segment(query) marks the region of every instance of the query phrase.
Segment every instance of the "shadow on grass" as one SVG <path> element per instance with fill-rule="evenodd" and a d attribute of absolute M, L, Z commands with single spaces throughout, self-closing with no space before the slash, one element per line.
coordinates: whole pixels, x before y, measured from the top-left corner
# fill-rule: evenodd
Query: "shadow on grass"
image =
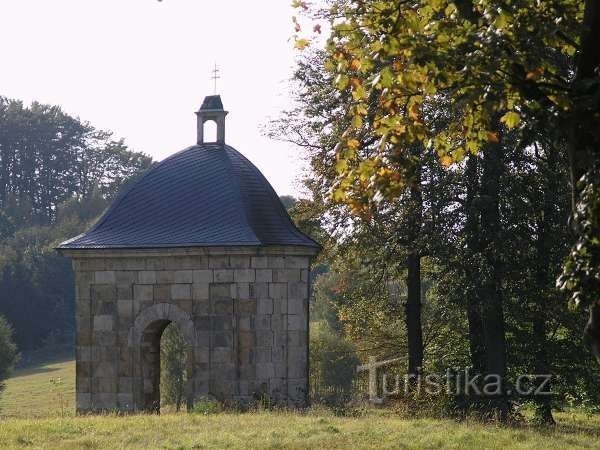
<path fill-rule="evenodd" d="M 558 424 L 555 430 L 566 434 L 583 434 L 587 436 L 593 437 L 600 438 L 600 428 L 598 425 L 588 424 Z M 544 430 L 544 428 L 542 428 L 542 433 Z M 552 430 L 547 428 L 545 430 Z"/>
<path fill-rule="evenodd" d="M 66 363 L 74 360 L 74 356 L 73 351 L 68 351 L 50 352 L 44 353 L 36 352 L 32 354 L 23 355 L 19 364 L 15 369 L 11 377 L 17 377 L 54 372 L 61 369 L 60 367 L 48 367 L 48 366 L 57 364 Z"/>
<path fill-rule="evenodd" d="M 516 429 L 524 429 L 532 431 L 542 436 L 547 437 L 557 436 L 561 434 L 566 435 L 583 435 L 592 438 L 600 438 L 600 417 L 593 416 L 588 418 L 586 423 L 572 423 L 571 421 L 561 418 L 557 420 L 557 424 L 553 426 L 532 424 L 512 425 Z"/>
<path fill-rule="evenodd" d="M 14 371 L 11 378 L 17 378 L 22 376 L 26 376 L 40 374 L 49 373 L 61 370 L 61 368 L 59 367 L 35 366 L 37 367 L 22 368 Z M 61 360 L 57 362 L 62 362 Z M 48 363 L 51 364 L 53 363 Z"/>

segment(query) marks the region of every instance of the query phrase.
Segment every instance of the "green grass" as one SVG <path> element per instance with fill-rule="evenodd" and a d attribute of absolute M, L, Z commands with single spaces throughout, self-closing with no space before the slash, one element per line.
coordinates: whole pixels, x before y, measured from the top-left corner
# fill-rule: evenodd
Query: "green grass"
<path fill-rule="evenodd" d="M 223 413 L 205 415 L 200 414 L 170 413 L 159 416 L 143 415 L 118 416 L 114 415 L 75 417 L 73 411 L 74 365 L 72 361 L 60 361 L 18 371 L 8 384 L 0 404 L 0 448 L 97 449 L 112 448 L 168 448 L 172 449 L 203 448 L 325 448 L 329 449 L 348 448 L 383 448 L 532 449 L 600 448 L 600 417 L 574 413 L 560 413 L 556 415 L 559 425 L 552 428 L 540 428 L 532 426 L 504 427 L 483 424 L 476 422 L 426 419 L 408 420 L 400 418 L 386 410 L 374 410 L 359 418 L 337 417 L 327 410 L 316 410 L 304 414 L 288 412 Z M 57 403 L 58 396 L 64 398 L 68 405 L 63 418 Z M 53 390 L 49 379 L 62 377 L 62 384 L 58 387 L 60 394 Z"/>
<path fill-rule="evenodd" d="M 0 448 L 91 448 L 95 449 L 114 448 L 274 448 L 332 448 L 404 448 L 507 449 L 542 449 L 597 448 L 600 443 L 599 422 L 585 424 L 564 424 L 553 429 L 542 429 L 526 427 L 502 427 L 466 422 L 458 423 L 446 420 L 403 420 L 392 416 L 374 413 L 363 418 L 339 418 L 323 412 L 303 415 L 283 412 L 275 413 L 262 412 L 258 413 L 234 414 L 223 413 L 214 415 L 170 414 L 159 416 L 96 416 L 73 418 L 54 418 L 38 420 L 10 419 L 0 424 Z"/>
<path fill-rule="evenodd" d="M 45 417 L 63 415 L 74 415 L 75 385 L 75 362 L 70 358 L 65 360 L 52 361 L 17 370 L 6 383 L 6 389 L 0 396 L 0 418 L 26 418 Z"/>

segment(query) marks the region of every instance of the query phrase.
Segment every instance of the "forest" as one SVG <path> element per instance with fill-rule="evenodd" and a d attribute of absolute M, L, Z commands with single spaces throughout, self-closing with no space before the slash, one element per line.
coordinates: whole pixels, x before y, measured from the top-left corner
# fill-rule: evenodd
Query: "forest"
<path fill-rule="evenodd" d="M 72 345 L 74 330 L 74 282 L 70 261 L 60 256 L 54 249 L 57 244 L 84 231 L 104 210 L 123 186 L 150 165 L 151 159 L 144 154 L 130 151 L 123 141 L 113 139 L 110 132 L 98 130 L 91 125 L 65 113 L 59 107 L 36 103 L 26 106 L 20 101 L 0 97 L 0 313 L 14 329 L 14 338 L 20 352 L 27 352 L 45 346 Z"/>
<path fill-rule="evenodd" d="M 481 398 L 455 396 L 445 405 L 460 415 L 471 412 L 506 421 L 524 404 L 534 405 L 536 420 L 553 424 L 552 410 L 573 402 L 598 410 L 598 324 L 600 243 L 599 208 L 600 89 L 599 66 L 600 12 L 594 2 L 547 1 L 532 6 L 526 1 L 419 1 L 332 1 L 322 5 L 296 0 L 295 42 L 300 54 L 295 76 L 296 106 L 271 125 L 272 136 L 301 146 L 312 169 L 304 184 L 313 196 L 295 207 L 296 218 L 327 246 L 322 260 L 329 270 L 316 280 L 312 317 L 322 317 L 330 331 L 355 348 L 361 360 L 403 358 L 403 374 L 443 373 L 447 368 L 469 367 L 473 374 L 496 374 L 505 381 L 501 395 Z M 519 374 L 552 374 L 552 396 L 511 397 L 510 393 Z"/>

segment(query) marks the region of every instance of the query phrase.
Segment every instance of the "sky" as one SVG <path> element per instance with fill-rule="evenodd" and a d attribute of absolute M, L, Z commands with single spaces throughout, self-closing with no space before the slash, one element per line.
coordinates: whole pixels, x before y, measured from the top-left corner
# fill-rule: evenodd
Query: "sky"
<path fill-rule="evenodd" d="M 291 39 L 293 33 L 291 0 L 101 0 L 0 0 L 0 55 L 0 95 L 21 100 L 60 105 L 65 112 L 89 122 L 95 127 L 112 131 L 116 138 L 123 138 L 131 149 L 145 152 L 158 161 L 196 142 L 196 119 L 195 115 L 205 95 L 213 95 L 212 71 L 215 61 L 220 70 L 217 91 L 229 113 L 226 124 L 226 141 L 246 156 L 260 169 L 280 195 L 303 195 L 299 179 L 305 167 L 298 149 L 290 144 L 271 140 L 261 134 L 262 127 L 291 105 L 289 81 L 297 54 Z"/>

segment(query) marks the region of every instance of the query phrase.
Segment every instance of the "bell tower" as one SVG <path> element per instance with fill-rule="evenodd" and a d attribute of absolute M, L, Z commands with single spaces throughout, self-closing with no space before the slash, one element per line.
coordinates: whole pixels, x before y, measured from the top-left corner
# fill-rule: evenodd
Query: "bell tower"
<path fill-rule="evenodd" d="M 219 144 L 225 144 L 225 118 L 228 112 L 223 109 L 223 105 L 219 95 L 212 95 L 210 96 L 206 96 L 199 110 L 195 113 L 197 116 L 197 144 L 199 145 L 205 143 L 204 136 L 204 126 L 205 122 L 211 120 L 215 122 L 217 126 L 217 138 L 216 142 Z"/>

